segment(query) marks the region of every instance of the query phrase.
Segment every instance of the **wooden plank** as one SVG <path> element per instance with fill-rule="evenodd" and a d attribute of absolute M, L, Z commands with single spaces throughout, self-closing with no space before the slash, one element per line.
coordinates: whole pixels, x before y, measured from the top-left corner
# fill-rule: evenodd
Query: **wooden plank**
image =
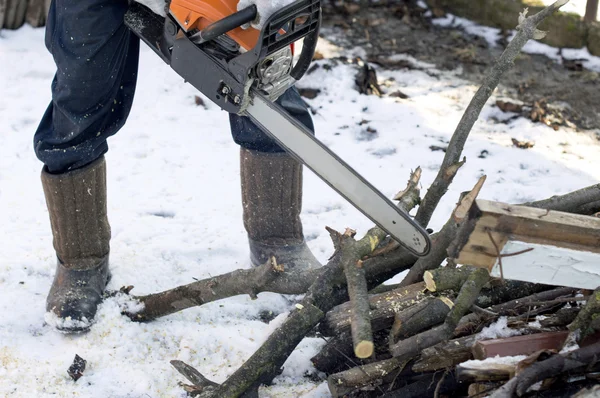
<path fill-rule="evenodd" d="M 578 246 L 585 247 L 589 250 L 600 253 L 600 218 L 555 211 L 549 211 L 530 207 L 510 205 L 492 201 L 477 200 L 476 204 L 480 212 L 484 215 L 489 215 L 496 218 L 497 222 L 493 229 L 498 232 L 525 239 L 529 237 L 537 240 L 542 239 L 544 243 L 551 244 L 561 247 L 567 242 Z"/>
<path fill-rule="evenodd" d="M 569 333 L 568 331 L 562 331 L 558 332 L 551 332 L 497 339 L 479 341 L 473 346 L 472 351 L 474 358 L 481 360 L 497 356 L 503 357 L 507 356 L 526 355 L 530 355 L 540 350 L 549 349 L 560 350 Z"/>

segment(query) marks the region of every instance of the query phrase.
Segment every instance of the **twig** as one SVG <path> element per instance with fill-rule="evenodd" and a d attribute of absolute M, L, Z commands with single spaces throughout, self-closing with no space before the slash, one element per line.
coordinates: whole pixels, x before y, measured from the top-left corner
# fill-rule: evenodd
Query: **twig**
<path fill-rule="evenodd" d="M 463 222 L 467 217 L 468 211 L 479 193 L 487 176 L 482 176 L 478 181 L 472 190 L 461 199 L 453 211 L 449 219 L 432 242 L 432 248 L 430 252 L 427 256 L 419 258 L 399 285 L 402 286 L 407 286 L 421 280 L 425 271 L 439 267 L 442 262 L 447 256 L 447 249 L 451 242 L 456 238 L 456 234 Z"/>
<path fill-rule="evenodd" d="M 524 45 L 538 34 L 537 25 L 569 0 L 560 0 L 542 10 L 538 13 L 521 21 L 517 27 L 517 32 L 484 80 L 482 84 L 470 102 L 453 134 L 447 149 L 440 169 L 435 179 L 422 201 L 415 218 L 421 225 L 426 226 L 429 222 L 438 203 L 446 192 L 462 162 L 459 161 L 466 141 L 472 128 L 485 104 L 497 86 L 503 74 L 512 67 L 515 59 L 519 54 Z"/>

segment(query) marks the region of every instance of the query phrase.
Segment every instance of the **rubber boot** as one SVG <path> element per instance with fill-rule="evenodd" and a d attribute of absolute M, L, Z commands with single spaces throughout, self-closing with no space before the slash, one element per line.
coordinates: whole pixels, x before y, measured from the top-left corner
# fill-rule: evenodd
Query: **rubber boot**
<path fill-rule="evenodd" d="M 98 306 L 102 300 L 105 287 L 110 277 L 108 261 L 109 255 L 110 228 L 107 217 L 106 198 L 106 167 L 104 157 L 80 169 L 61 174 L 51 174 L 44 168 L 41 178 L 50 218 L 54 246 L 58 260 L 54 280 L 47 298 L 47 311 L 46 320 L 62 332 L 74 333 L 87 331 L 93 322 Z"/>
<path fill-rule="evenodd" d="M 322 266 L 305 244 L 300 217 L 302 201 L 302 165 L 286 153 L 265 153 L 242 148 L 240 166 L 244 225 L 249 237 L 251 262 L 255 266 L 265 263 L 270 256 L 274 255 L 278 263 L 283 264 L 286 270 L 312 269 Z"/>

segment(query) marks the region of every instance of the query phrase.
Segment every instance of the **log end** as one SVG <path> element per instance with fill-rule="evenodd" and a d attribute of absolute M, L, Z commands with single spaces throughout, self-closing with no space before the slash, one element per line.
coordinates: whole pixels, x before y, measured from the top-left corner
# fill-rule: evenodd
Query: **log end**
<path fill-rule="evenodd" d="M 454 303 L 449 298 L 445 297 L 441 296 L 443 297 L 439 297 L 439 300 L 448 306 L 448 308 L 452 309 L 454 305 Z"/>
<path fill-rule="evenodd" d="M 424 280 L 427 290 L 434 292 L 436 291 L 436 284 L 434 280 L 433 274 L 429 271 L 424 272 Z"/>
<path fill-rule="evenodd" d="M 357 344 L 356 345 L 354 349 L 355 355 L 358 358 L 363 359 L 371 357 L 374 351 L 374 343 L 371 341 L 362 340 L 364 341 L 361 341 Z"/>

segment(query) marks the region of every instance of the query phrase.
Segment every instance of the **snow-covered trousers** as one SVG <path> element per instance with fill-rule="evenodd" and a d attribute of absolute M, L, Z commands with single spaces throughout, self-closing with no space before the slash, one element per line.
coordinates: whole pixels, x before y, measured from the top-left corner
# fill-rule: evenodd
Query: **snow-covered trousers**
<path fill-rule="evenodd" d="M 136 85 L 139 54 L 139 39 L 123 24 L 123 18 L 128 6 L 127 0 L 52 0 L 47 22 L 45 43 L 57 66 L 57 71 L 51 85 L 52 100 L 44 115 L 34 136 L 34 147 L 36 155 L 52 173 L 59 173 L 83 167 L 101 156 L 108 151 L 107 138 L 117 133 L 126 121 L 132 105 Z M 245 118 L 230 114 L 231 131 L 234 141 L 245 148 L 265 152 L 283 152 L 281 148 L 255 125 Z M 295 89 L 289 89 L 278 101 L 290 114 L 314 132 L 312 120 L 306 105 Z"/>

